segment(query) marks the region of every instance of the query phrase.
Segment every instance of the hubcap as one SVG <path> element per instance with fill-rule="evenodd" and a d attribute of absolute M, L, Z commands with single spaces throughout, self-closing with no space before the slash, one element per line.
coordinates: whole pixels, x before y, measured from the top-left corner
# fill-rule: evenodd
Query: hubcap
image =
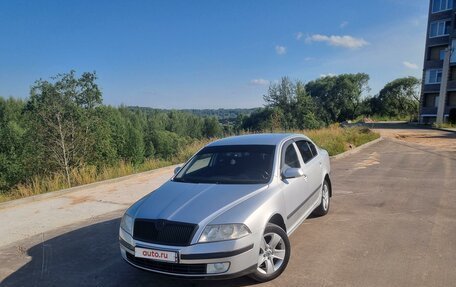
<path fill-rule="evenodd" d="M 329 206 L 329 190 L 327 184 L 325 184 L 327 183 L 323 184 L 322 193 L 322 202 L 324 210 L 327 210 Z"/>
<path fill-rule="evenodd" d="M 286 248 L 283 240 L 281 236 L 275 233 L 268 233 L 263 236 L 260 249 L 257 268 L 260 273 L 269 275 L 273 273 L 279 269 L 283 264 L 286 252 Z"/>

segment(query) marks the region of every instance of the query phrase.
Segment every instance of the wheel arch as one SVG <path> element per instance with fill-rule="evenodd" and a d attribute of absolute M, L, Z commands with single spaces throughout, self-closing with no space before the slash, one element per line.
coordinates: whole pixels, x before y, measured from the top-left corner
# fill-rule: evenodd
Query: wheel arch
<path fill-rule="evenodd" d="M 331 180 L 328 173 L 327 175 L 326 173 L 324 180 L 328 182 L 329 188 L 329 194 L 331 198 L 332 196 L 332 185 Z"/>
<path fill-rule="evenodd" d="M 272 223 L 279 226 L 280 227 L 286 232 L 287 232 L 287 230 L 285 222 L 283 218 L 279 213 L 275 213 L 275 214 L 271 216 L 267 223 Z"/>

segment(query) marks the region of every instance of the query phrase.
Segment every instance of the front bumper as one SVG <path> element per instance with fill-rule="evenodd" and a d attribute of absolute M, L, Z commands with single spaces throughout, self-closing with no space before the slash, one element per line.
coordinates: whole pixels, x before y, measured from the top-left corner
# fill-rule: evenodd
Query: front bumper
<path fill-rule="evenodd" d="M 198 279 L 222 279 L 239 277 L 251 273 L 256 269 L 258 254 L 257 245 L 259 244 L 251 240 L 255 237 L 251 234 L 243 238 L 235 240 L 207 243 L 194 244 L 189 246 L 167 246 L 148 243 L 135 240 L 127 233 L 120 229 L 119 237 L 121 254 L 124 260 L 135 267 L 145 270 L 166 275 Z M 163 262 L 154 260 L 135 257 L 135 247 L 177 252 L 178 256 L 178 263 Z M 222 273 L 207 273 L 207 264 L 222 263 L 229 263 L 228 270 Z"/>

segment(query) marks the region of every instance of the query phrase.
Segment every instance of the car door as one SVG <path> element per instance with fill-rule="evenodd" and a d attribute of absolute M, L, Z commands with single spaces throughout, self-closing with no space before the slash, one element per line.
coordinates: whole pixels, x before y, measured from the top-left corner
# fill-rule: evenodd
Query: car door
<path fill-rule="evenodd" d="M 306 210 L 313 207 L 316 202 L 321 198 L 321 194 L 320 194 L 322 182 L 322 164 L 316 148 L 314 144 L 309 141 L 302 139 L 300 139 L 295 142 L 301 156 L 303 167 L 302 167 L 306 181 L 307 202 L 304 207 Z"/>
<path fill-rule="evenodd" d="M 304 213 L 305 208 L 303 208 L 310 194 L 310 190 L 305 175 L 300 177 L 292 178 L 282 178 L 281 184 L 285 201 L 287 216 L 287 221 L 290 226 L 294 225 L 302 216 Z M 283 174 L 287 168 L 302 168 L 302 161 L 299 156 L 299 152 L 293 140 L 285 143 L 282 149 L 281 158 L 281 174 Z"/>

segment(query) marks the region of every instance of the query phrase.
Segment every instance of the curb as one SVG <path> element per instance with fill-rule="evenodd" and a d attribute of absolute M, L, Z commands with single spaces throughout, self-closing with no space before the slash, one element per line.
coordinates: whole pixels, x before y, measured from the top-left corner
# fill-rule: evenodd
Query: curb
<path fill-rule="evenodd" d="M 440 128 L 433 128 L 431 129 L 447 132 L 451 132 L 456 133 L 456 130 L 452 129 Z"/>
<path fill-rule="evenodd" d="M 139 175 L 152 175 L 156 173 L 159 173 L 164 170 L 169 169 L 173 170 L 176 167 L 183 164 L 177 164 L 175 165 L 167 166 L 160 168 L 147 171 L 124 176 L 105 180 L 83 185 L 81 185 L 74 187 L 40 194 L 18 199 L 7 201 L 0 204 L 0 209 L 11 207 L 28 203 L 61 196 L 81 190 L 87 188 L 92 188 L 104 184 L 116 183 L 117 182 L 124 181 Z"/>
<path fill-rule="evenodd" d="M 337 155 L 331 156 L 330 157 L 331 160 L 336 160 L 347 157 L 348 156 L 358 152 L 366 148 L 379 142 L 384 140 L 383 136 L 372 141 L 366 143 L 353 149 L 349 150 Z"/>

